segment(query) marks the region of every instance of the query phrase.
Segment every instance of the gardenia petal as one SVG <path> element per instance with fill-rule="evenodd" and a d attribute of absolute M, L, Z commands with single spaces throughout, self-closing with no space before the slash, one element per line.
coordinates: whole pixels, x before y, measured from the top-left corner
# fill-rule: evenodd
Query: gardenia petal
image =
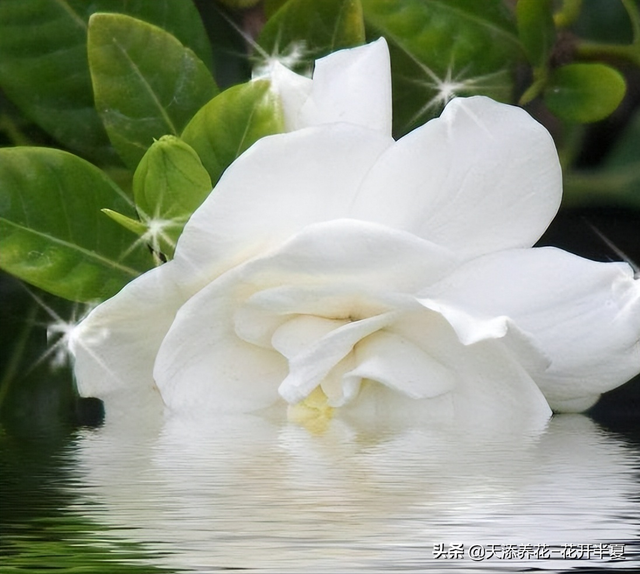
<path fill-rule="evenodd" d="M 297 74 L 288 68 L 276 61 L 272 66 L 269 75 L 271 83 L 271 88 L 281 100 L 284 119 L 284 126 L 286 131 L 291 132 L 306 127 L 300 117 L 300 111 L 305 102 L 309 99 L 312 90 L 313 80 L 304 76 Z"/>
<path fill-rule="evenodd" d="M 637 286 L 628 267 L 587 262 L 556 250 L 528 249 L 548 226 L 560 203 L 561 173 L 553 143 L 547 131 L 523 111 L 482 97 L 452 100 L 438 118 L 394 143 L 390 135 L 390 84 L 387 46 L 384 41 L 340 53 L 319 61 L 312 82 L 275 68 L 272 85 L 282 96 L 288 128 L 298 130 L 261 139 L 235 161 L 185 227 L 172 261 L 140 277 L 94 311 L 72 336 L 79 390 L 105 400 L 109 416 L 128 409 L 156 413 L 162 408 L 157 389 L 169 410 L 190 415 L 257 411 L 287 401 L 298 403 L 301 420 L 314 409 L 324 415 L 340 405 L 340 416 L 354 421 L 382 415 L 404 420 L 458 421 L 480 426 L 500 416 L 515 424 L 543 424 L 551 411 L 540 389 L 556 408 L 581 408 L 602 390 L 616 386 L 640 370 L 640 306 Z"/>
<path fill-rule="evenodd" d="M 301 401 L 320 385 L 333 405 L 346 408 L 355 395 L 363 378 L 371 378 L 401 394 L 416 397 L 435 397 L 451 391 L 450 410 L 458 417 L 506 416 L 502 409 L 517 406 L 523 420 L 548 417 L 548 406 L 535 384 L 514 356 L 504 333 L 489 333 L 481 342 L 464 344 L 442 314 L 419 306 L 411 294 L 419 283 L 429 285 L 448 268 L 435 266 L 438 251 L 428 242 L 378 225 L 349 219 L 312 225 L 268 256 L 247 262 L 212 282 L 183 306 L 160 348 L 154 374 L 169 408 L 183 412 L 249 411 L 267 407 L 279 400 L 275 390 L 279 387 L 280 396 L 292 403 Z M 401 365 L 402 348 L 417 352 L 411 362 Z M 379 352 L 383 340 L 391 346 L 388 353 Z M 420 402 L 427 415 L 432 416 L 430 404 Z M 363 297 L 353 299 L 358 286 Z M 260 321 L 260 327 L 252 327 L 254 317 Z M 355 310 L 349 311 L 348 306 L 356 302 Z M 478 398 L 487 391 L 490 398 Z M 356 316 L 370 311 L 371 316 Z"/>
<path fill-rule="evenodd" d="M 349 219 L 338 219 L 310 225 L 287 241 L 278 249 L 256 261 L 255 268 L 269 276 L 276 268 L 279 274 L 278 286 L 285 285 L 287 280 L 303 277 L 316 278 L 318 284 L 332 281 L 336 284 L 350 284 L 366 289 L 369 284 L 379 291 L 399 291 L 413 293 L 444 278 L 455 269 L 458 262 L 454 253 L 437 245 L 404 232 L 373 223 Z"/>
<path fill-rule="evenodd" d="M 311 94 L 300 110 L 300 122 L 301 126 L 327 124 L 338 122 L 352 123 L 375 130 L 386 136 L 391 135 L 392 123 L 392 104 L 390 60 L 388 47 L 384 37 L 364 46 L 336 52 L 316 62 Z"/>
<path fill-rule="evenodd" d="M 561 198 L 561 171 L 554 144 L 548 132 L 522 109 L 497 103 L 485 97 L 476 96 L 471 98 L 456 98 L 447 105 L 440 118 L 435 119 L 405 136 L 380 157 L 365 179 L 350 211 L 354 217 L 377 222 L 410 232 L 451 249 L 466 259 L 501 249 L 532 246 L 546 229 L 557 211 Z"/>
<path fill-rule="evenodd" d="M 506 424 L 526 428 L 539 428 L 545 424 L 550 414 L 549 406 L 538 387 L 502 339 L 488 339 L 469 345 L 463 345 L 447 321 L 437 313 L 425 309 L 405 316 L 387 330 L 423 350 L 434 361 L 427 372 L 433 379 L 432 393 L 418 400 L 405 390 L 400 392 L 388 386 L 365 384 L 352 402 L 342 407 L 336 416 L 364 424 L 374 421 L 380 424 L 404 421 L 408 424 L 427 422 L 433 424 L 467 424 L 479 430 L 492 427 L 492 421 L 498 418 Z M 400 382 L 411 373 L 405 367 L 394 380 Z M 378 373 L 390 373 L 391 365 L 378 367 Z M 428 377 L 419 384 L 428 385 L 430 381 Z M 381 362 L 387 361 L 386 357 L 380 356 Z"/>
<path fill-rule="evenodd" d="M 340 122 L 354 124 L 378 131 L 388 137 L 391 133 L 392 113 L 390 61 L 388 47 L 384 37 L 364 46 L 339 51 L 316 61 L 313 80 L 298 75 L 279 64 L 274 65 L 270 75 L 273 90 L 281 97 L 287 132 L 310 126 Z"/>
<path fill-rule="evenodd" d="M 293 316 L 310 311 L 307 290 L 311 287 L 326 288 L 324 294 L 333 300 L 338 307 L 326 306 L 325 311 L 339 315 L 325 319 L 345 319 L 352 313 L 370 310 L 374 313 L 385 312 L 385 305 L 404 300 L 390 295 L 394 292 L 413 292 L 421 286 L 434 283 L 449 273 L 455 259 L 445 250 L 405 233 L 374 224 L 352 220 L 338 220 L 309 226 L 270 255 L 247 262 L 226 273 L 206 286 L 183 305 L 162 344 L 155 365 L 154 376 L 168 406 L 176 411 L 249 411 L 267 407 L 278 398 L 277 389 L 287 375 L 286 359 L 273 348 L 275 331 Z M 339 362 L 344 355 L 333 353 L 330 362 Z M 355 337 L 346 352 L 365 334 Z M 376 293 L 382 293 L 384 300 L 376 303 Z M 353 298 L 356 288 L 362 295 L 362 299 Z M 352 309 L 347 308 L 354 300 L 358 304 Z"/>
<path fill-rule="evenodd" d="M 383 314 L 340 325 L 289 359 L 289 374 L 279 387 L 279 394 L 292 405 L 301 401 L 309 395 L 313 389 L 321 383 L 335 365 L 347 356 L 353 349 L 355 345 L 365 337 L 393 323 L 397 317 L 397 313 L 389 312 Z M 274 347 L 278 348 L 279 339 L 283 337 L 280 333 L 284 328 L 287 332 L 284 336 L 289 338 L 301 332 L 300 323 L 304 329 L 309 318 L 304 318 L 297 321 L 289 321 L 274 334 Z"/>
<path fill-rule="evenodd" d="M 367 129 L 345 124 L 336 124 L 319 128 L 310 128 L 291 133 L 263 138 L 237 159 L 223 175 L 215 189 L 189 220 L 178 242 L 174 260 L 185 282 L 189 282 L 194 291 L 231 268 L 251 258 L 268 252 L 310 224 L 348 216 L 348 207 L 365 175 L 383 151 L 393 144 L 393 139 Z"/>
<path fill-rule="evenodd" d="M 97 307 L 73 331 L 70 342 L 70 348 L 75 358 L 75 375 L 80 396 L 101 398 L 110 419 L 126 416 L 135 417 L 141 425 L 147 424 L 148 419 L 158 417 L 163 411 L 163 402 L 152 376 L 153 365 L 162 341 L 173 321 L 176 313 L 185 300 L 176 284 L 172 264 L 167 263 L 144 274 L 124 287 L 118 294 Z"/>
<path fill-rule="evenodd" d="M 349 372 L 347 376 L 376 381 L 409 397 L 416 399 L 431 398 L 453 390 L 457 384 L 454 373 L 419 346 L 398 334 L 387 331 L 378 331 L 361 342 L 355 351 L 356 368 Z"/>
<path fill-rule="evenodd" d="M 475 309 L 464 308 L 448 301 L 420 297 L 416 300 L 426 308 L 435 311 L 444 317 L 455 331 L 459 340 L 463 345 L 468 346 L 484 341 L 495 339 L 501 339 L 506 347 L 529 372 L 541 372 L 547 369 L 551 363 L 550 359 L 531 335 L 524 331 L 507 315 L 485 316 Z"/>
<path fill-rule="evenodd" d="M 208 416 L 214 413 L 239 413 L 256 411 L 270 406 L 279 399 L 277 387 L 287 374 L 287 362 L 279 353 L 250 344 L 238 337 L 234 330 L 233 313 L 243 296 L 242 265 L 209 284 L 185 303 L 178 312 L 159 349 L 153 370 L 153 376 L 169 410 L 189 416 Z"/>
<path fill-rule="evenodd" d="M 600 263 L 587 260 L 555 248 L 532 249 L 507 251 L 486 256 L 465 264 L 438 285 L 428 289 L 431 297 L 485 316 L 507 316 L 520 328 L 535 338 L 535 342 L 552 361 L 548 369 L 532 369 L 531 374 L 553 407 L 558 410 L 583 410 L 596 400 L 599 394 L 625 383 L 640 370 L 640 285 L 629 266 L 623 263 Z"/>

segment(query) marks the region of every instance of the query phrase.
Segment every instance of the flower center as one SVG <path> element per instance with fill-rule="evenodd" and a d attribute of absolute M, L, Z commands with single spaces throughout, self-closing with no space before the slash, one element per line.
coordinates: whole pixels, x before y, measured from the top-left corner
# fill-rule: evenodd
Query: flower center
<path fill-rule="evenodd" d="M 323 432 L 327 429 L 329 422 L 333 416 L 334 408 L 328 405 L 328 398 L 319 384 L 305 399 L 295 404 L 288 406 L 287 416 L 290 421 L 302 425 L 309 431 L 315 434 L 319 434 Z"/>

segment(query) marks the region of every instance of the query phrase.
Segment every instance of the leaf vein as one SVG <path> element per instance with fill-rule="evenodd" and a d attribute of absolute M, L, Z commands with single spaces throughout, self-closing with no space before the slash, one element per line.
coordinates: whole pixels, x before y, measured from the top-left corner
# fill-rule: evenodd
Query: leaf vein
<path fill-rule="evenodd" d="M 0 217 L 0 222 L 12 227 L 21 232 L 34 235 L 53 243 L 56 243 L 68 249 L 77 251 L 88 258 L 96 261 L 105 266 L 116 269 L 132 277 L 136 277 L 140 275 L 140 271 L 110 259 L 100 254 L 65 240 L 25 226 L 9 220 L 5 218 Z"/>

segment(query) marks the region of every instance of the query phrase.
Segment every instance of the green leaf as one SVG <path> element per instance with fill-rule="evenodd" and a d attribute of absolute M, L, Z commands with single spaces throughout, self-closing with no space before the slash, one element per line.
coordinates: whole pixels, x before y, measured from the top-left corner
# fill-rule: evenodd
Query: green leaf
<path fill-rule="evenodd" d="M 555 28 L 553 16 L 553 5 L 552 0 L 518 0 L 516 7 L 517 24 L 519 36 L 531 64 L 535 66 L 541 66 L 546 63 L 555 42 Z"/>
<path fill-rule="evenodd" d="M 289 0 L 265 0 L 263 1 L 265 15 L 268 20 Z"/>
<path fill-rule="evenodd" d="M 103 165 L 119 161 L 110 144 L 100 118 L 94 108 L 92 88 L 88 65 L 86 39 L 89 16 L 96 11 L 121 12 L 133 15 L 162 27 L 173 33 L 209 64 L 211 60 L 211 52 L 205 30 L 191 1 L 157 0 L 93 0 L 1 0 L 0 5 L 0 85 L 12 101 L 31 119 L 65 146 Z"/>
<path fill-rule="evenodd" d="M 166 134 L 178 134 L 200 107 L 215 95 L 217 88 L 213 79 L 205 66 L 190 49 L 183 46 L 174 36 L 155 26 L 124 14 L 95 14 L 90 18 L 88 39 L 89 61 L 95 97 L 95 103 L 114 146 L 127 165 L 134 169 L 154 139 Z"/>
<path fill-rule="evenodd" d="M 365 40 L 362 8 L 360 0 L 290 0 L 281 7 L 266 24 L 259 37 L 258 44 L 269 57 L 280 58 L 287 62 L 287 66 L 300 73 L 308 72 L 315 60 L 337 50 L 363 44 Z"/>
<path fill-rule="evenodd" d="M 386 0 L 362 0 L 368 39 L 384 36 L 389 43 L 391 53 L 394 97 L 394 133 L 398 137 L 439 114 L 448 100 L 455 96 L 481 94 L 506 102 L 512 101 L 514 67 L 522 55 L 512 16 L 502 0 L 404 0 L 397 2 Z"/>
<path fill-rule="evenodd" d="M 596 63 L 577 63 L 563 66 L 552 71 L 544 96 L 544 100 L 549 109 L 560 118 L 568 122 L 587 123 L 598 121 L 608 116 L 618 107 L 626 92 L 626 84 L 623 76 L 616 70 L 607 65 Z"/>
<path fill-rule="evenodd" d="M 99 6 L 92 12 L 109 12 L 125 14 L 155 25 L 176 37 L 182 44 L 192 50 L 208 69 L 212 69 L 212 50 L 206 29 L 200 16 L 199 10 L 194 4 L 192 0 L 99 0 Z"/>
<path fill-rule="evenodd" d="M 188 144 L 196 151 L 209 175 L 214 186 L 226 168 L 243 152 L 260 138 L 283 131 L 283 118 L 280 100 L 270 88 L 270 83 L 266 80 L 257 80 L 229 88 L 217 96 L 201 109 L 186 127 L 182 135 L 182 140 Z"/>
<path fill-rule="evenodd" d="M 150 147 L 140 163 L 134 175 L 133 188 L 135 201 L 144 226 L 151 240 L 153 249 L 171 258 L 174 252 L 176 243 L 188 219 L 210 193 L 212 189 L 211 179 L 196 152 L 186 143 L 173 136 L 164 136 Z"/>
<path fill-rule="evenodd" d="M 44 0 L 4 0 L 0 5 L 0 83 L 9 97 L 26 115 L 63 144 L 91 158 L 106 161 L 118 161 L 111 147 L 100 119 L 94 109 L 86 52 L 86 20 L 83 14 L 76 12 L 74 4 Z"/>
<path fill-rule="evenodd" d="M 147 250 L 140 246 L 134 248 L 129 233 L 99 211 L 103 207 L 134 216 L 133 210 L 123 193 L 96 167 L 72 154 L 52 149 L 22 147 L 0 149 L 0 267 L 19 278 L 58 296 L 78 301 L 102 300 L 116 293 L 121 287 L 151 266 L 151 259 Z"/>

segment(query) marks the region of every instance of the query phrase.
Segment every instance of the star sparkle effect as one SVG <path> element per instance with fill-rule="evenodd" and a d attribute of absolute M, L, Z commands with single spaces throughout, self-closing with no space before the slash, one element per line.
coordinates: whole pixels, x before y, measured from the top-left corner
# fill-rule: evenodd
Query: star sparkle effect
<path fill-rule="evenodd" d="M 75 329 L 80 322 L 96 307 L 98 303 L 73 303 L 69 317 L 65 318 L 31 289 L 24 287 L 40 309 L 44 311 L 48 319 L 44 321 L 34 321 L 34 325 L 41 327 L 46 331 L 47 341 L 47 346 L 45 350 L 29 369 L 30 372 L 47 361 L 50 368 L 53 372 L 73 365 L 73 360 L 69 345 Z"/>
<path fill-rule="evenodd" d="M 440 111 L 455 97 L 498 91 L 508 88 L 508 84 L 500 81 L 503 75 L 503 71 L 474 76 L 469 75 L 469 66 L 456 72 L 454 62 L 450 63 L 443 75 L 439 75 L 430 67 L 412 56 L 413 61 L 424 74 L 422 78 L 404 77 L 407 82 L 424 88 L 428 92 L 433 93 L 411 118 L 407 125 L 412 125 L 425 117 L 434 115 Z"/>

